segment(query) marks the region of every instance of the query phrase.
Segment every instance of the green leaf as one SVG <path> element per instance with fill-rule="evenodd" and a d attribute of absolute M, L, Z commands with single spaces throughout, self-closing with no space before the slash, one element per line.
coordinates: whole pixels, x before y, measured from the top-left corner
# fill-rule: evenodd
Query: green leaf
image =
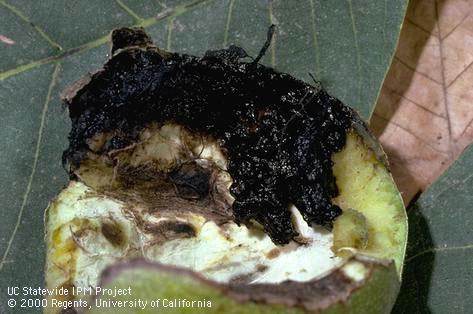
<path fill-rule="evenodd" d="M 1 48 L 0 69 L 0 146 L 0 178 L 3 183 L 0 188 L 2 203 L 0 212 L 0 313 L 8 312 L 6 286 L 41 286 L 43 279 L 42 268 L 44 264 L 45 248 L 43 242 L 43 210 L 68 180 L 61 164 L 61 154 L 67 144 L 67 135 L 70 125 L 66 110 L 62 108 L 59 95 L 62 90 L 87 72 L 99 69 L 108 57 L 109 35 L 112 29 L 122 26 L 141 26 L 146 28 L 158 46 L 174 51 L 201 55 L 206 49 L 219 49 L 234 44 L 241 46 L 251 55 L 256 55 L 266 39 L 267 29 L 271 23 L 279 25 L 271 46 L 262 62 L 311 82 L 310 72 L 330 93 L 356 108 L 365 119 L 369 117 L 396 46 L 407 0 L 330 0 L 285 1 L 223 0 L 176 0 L 172 1 L 112 0 L 97 1 L 85 0 L 62 1 L 0 0 L 0 44 Z"/>
<path fill-rule="evenodd" d="M 473 146 L 470 146 L 449 170 L 423 194 L 409 211 L 409 237 L 406 261 L 401 292 L 395 307 L 394 313 L 470 313 L 473 307 L 473 301 L 471 297 L 473 293 L 473 213 L 472 209 L 473 199 Z"/>

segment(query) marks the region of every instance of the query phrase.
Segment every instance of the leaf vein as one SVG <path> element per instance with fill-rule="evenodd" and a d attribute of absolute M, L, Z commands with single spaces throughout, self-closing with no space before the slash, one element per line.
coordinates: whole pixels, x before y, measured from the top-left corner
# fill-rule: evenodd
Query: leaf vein
<path fill-rule="evenodd" d="M 416 27 L 418 29 L 430 36 L 431 36 L 435 35 L 430 31 L 421 26 L 414 21 L 410 19 L 410 18 L 406 16 L 405 19 L 405 21 Z"/>
<path fill-rule="evenodd" d="M 453 27 L 450 32 L 446 34 L 446 35 L 442 37 L 442 40 L 444 40 L 457 30 L 464 22 L 470 15 L 470 13 L 468 13 L 462 18 L 460 22 Z"/>
<path fill-rule="evenodd" d="M 312 28 L 313 42 L 315 58 L 315 72 L 317 79 L 321 79 L 319 78 L 320 60 L 319 47 L 316 29 L 315 7 L 313 0 L 309 0 L 311 9 L 311 24 Z"/>
<path fill-rule="evenodd" d="M 226 22 L 225 26 L 224 35 L 223 48 L 225 48 L 227 46 L 228 42 L 229 30 L 232 17 L 232 13 L 235 0 L 231 0 L 229 4 Z"/>
<path fill-rule="evenodd" d="M 353 9 L 352 0 L 346 0 L 348 1 L 351 24 L 354 38 L 354 42 L 356 54 L 356 58 L 358 75 L 358 101 L 361 102 L 361 89 L 362 73 L 361 58 L 359 46 L 358 35 Z"/>
<path fill-rule="evenodd" d="M 460 71 L 460 73 L 448 84 L 447 89 L 451 87 L 460 77 L 472 67 L 473 63 L 472 61 L 471 63 L 470 63 Z"/>
<path fill-rule="evenodd" d="M 171 17 L 168 22 L 167 29 L 168 27 L 167 32 L 166 49 L 166 50 L 171 51 L 172 36 L 172 32 L 174 27 L 174 22 L 175 18 L 173 17 Z"/>
<path fill-rule="evenodd" d="M 12 246 L 12 244 L 18 231 L 23 215 L 30 192 L 37 167 L 42 140 L 43 132 L 45 124 L 46 116 L 48 109 L 49 104 L 51 99 L 52 91 L 56 83 L 60 69 L 60 64 L 61 63 L 57 62 L 54 68 L 44 104 L 42 110 L 40 124 L 37 137 L 33 162 L 32 167 L 25 192 L 23 195 L 22 201 L 12 233 L 8 241 L 7 246 L 3 254 L 2 258 L 0 262 L 0 271 L 2 270 Z"/>
<path fill-rule="evenodd" d="M 430 253 L 441 252 L 445 251 L 464 250 L 473 249 L 473 244 L 468 244 L 470 245 L 460 246 L 448 247 L 430 248 L 420 252 L 416 254 L 411 257 L 407 258 L 405 262 L 408 263 L 417 258 L 423 255 Z"/>
<path fill-rule="evenodd" d="M 397 61 L 403 65 L 409 70 L 420 75 L 433 82 L 438 84 L 442 84 L 443 83 L 439 82 L 433 78 L 426 74 L 417 70 L 417 69 L 411 66 L 406 62 L 399 57 L 400 56 L 395 55 L 394 57 Z"/>
<path fill-rule="evenodd" d="M 45 64 L 48 64 L 65 58 L 66 57 L 95 48 L 110 41 L 110 35 L 106 35 L 74 48 L 69 49 L 59 54 L 33 61 L 5 71 L 0 73 L 0 81 L 4 80 L 10 77 Z M 154 17 L 142 20 L 140 23 L 132 25 L 130 27 L 149 27 L 169 17 L 176 17 L 201 4 L 212 1 L 214 0 L 197 0 L 183 5 L 177 6 L 174 8 L 166 10 Z"/>
<path fill-rule="evenodd" d="M 446 118 L 447 119 L 448 133 L 449 138 L 448 142 L 450 147 L 449 152 L 449 158 L 453 160 L 453 155 L 452 130 L 452 124 L 450 118 L 449 106 L 448 99 L 446 84 L 445 69 L 443 47 L 443 40 L 441 36 L 440 28 L 439 23 L 435 23 L 437 24 L 437 29 L 439 36 L 439 44 L 440 66 L 441 70 L 442 84 L 441 84 L 444 97 L 444 103 Z M 436 0 L 434 4 L 437 21 L 439 21 L 438 1 Z"/>
<path fill-rule="evenodd" d="M 405 95 L 391 88 L 386 85 L 385 87 L 387 90 L 403 99 L 404 99 L 413 104 L 419 108 L 435 116 L 440 118 L 445 119 L 445 116 L 441 115 L 422 105 L 411 99 Z"/>
<path fill-rule="evenodd" d="M 405 131 L 414 137 L 421 143 L 429 147 L 433 150 L 441 154 L 446 154 L 449 152 L 443 151 L 441 150 L 431 144 L 422 137 L 412 132 L 409 128 L 402 125 L 392 120 L 386 118 L 380 115 L 375 112 L 373 115 L 374 116 L 384 121 L 388 122 L 397 127 Z"/>
<path fill-rule="evenodd" d="M 4 6 L 6 8 L 15 15 L 23 21 L 25 22 L 33 28 L 47 43 L 55 49 L 59 50 L 60 51 L 64 49 L 58 44 L 58 43 L 53 40 L 51 36 L 47 34 L 44 30 L 29 20 L 29 18 L 22 13 L 22 12 L 12 5 L 5 2 L 5 1 L 1 0 L 0 5 Z"/>
<path fill-rule="evenodd" d="M 388 0 L 384 0 L 384 8 L 383 15 L 384 13 L 383 24 L 383 31 L 382 29 L 383 36 L 383 40 L 384 48 L 386 48 L 386 44 L 388 43 L 387 38 L 386 27 L 387 29 L 387 16 L 388 12 L 387 7 Z"/>
<path fill-rule="evenodd" d="M 277 31 L 275 31 L 272 37 L 271 46 L 271 66 L 274 67 L 275 67 L 276 61 L 276 53 L 275 49 L 276 43 Z M 268 3 L 268 7 L 270 23 L 271 25 L 275 24 L 275 21 L 273 13 L 273 0 L 269 0 Z"/>
<path fill-rule="evenodd" d="M 139 23 L 144 20 L 144 19 L 135 12 L 128 6 L 120 0 L 115 0 L 116 3 L 130 16 L 134 19 L 136 23 Z"/>
<path fill-rule="evenodd" d="M 437 193 L 432 199 L 432 204 L 434 204 L 442 195 L 451 190 L 461 185 L 465 185 L 467 182 L 473 178 L 473 173 L 470 174 L 462 180 L 457 183 L 452 184 L 448 186 L 444 189 Z M 429 206 L 432 207 L 433 205 Z"/>
<path fill-rule="evenodd" d="M 459 137 L 460 138 L 462 138 L 465 133 L 467 132 L 468 128 L 472 125 L 473 121 L 473 118 L 469 120 L 469 121 L 463 130 Z"/>

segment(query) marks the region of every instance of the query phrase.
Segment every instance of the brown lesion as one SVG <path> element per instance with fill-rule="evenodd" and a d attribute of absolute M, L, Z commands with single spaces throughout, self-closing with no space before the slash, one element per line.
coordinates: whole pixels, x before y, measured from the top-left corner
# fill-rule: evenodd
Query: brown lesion
<path fill-rule="evenodd" d="M 232 178 L 221 165 L 223 153 L 218 151 L 219 157 L 203 155 L 204 147 L 211 145 L 218 147 L 217 142 L 207 139 L 207 142 L 176 125 L 163 126 L 151 125 L 137 136 L 141 141 L 115 151 L 104 153 L 103 149 L 113 136 L 109 133 L 95 136 L 90 142 L 88 156 L 75 171 L 77 178 L 93 189 L 95 193 L 121 201 L 125 204 L 133 204 L 124 210 L 129 213 L 137 227 L 153 239 L 153 243 L 160 243 L 174 239 L 195 237 L 199 231 L 198 225 L 192 219 L 192 215 L 202 216 L 208 221 L 213 221 L 218 225 L 223 225 L 233 219 L 231 208 L 233 200 L 228 190 Z M 125 236 L 114 222 L 107 222 L 101 225 L 101 232 L 113 246 L 121 246 Z M 160 144 L 171 145 L 172 151 L 168 156 L 166 152 L 159 151 Z M 150 152 L 149 155 L 138 156 L 138 152 L 143 153 Z"/>
<path fill-rule="evenodd" d="M 244 274 L 240 274 L 238 275 L 233 277 L 229 280 L 229 284 L 241 285 L 245 285 L 248 284 L 255 278 L 256 272 L 252 272 Z"/>
<path fill-rule="evenodd" d="M 113 246 L 118 247 L 123 247 L 127 242 L 125 233 L 122 229 L 122 226 L 118 222 L 111 220 L 102 221 L 101 226 L 101 232 L 103 235 Z"/>
<path fill-rule="evenodd" d="M 327 308 L 336 303 L 346 303 L 355 291 L 364 287 L 373 275 L 375 270 L 390 271 L 395 277 L 394 264 L 391 262 L 370 259 L 359 256 L 353 256 L 351 259 L 347 260 L 345 264 L 332 270 L 329 274 L 321 278 L 315 278 L 306 282 L 302 282 L 289 280 L 276 284 L 229 284 L 223 288 L 226 292 L 226 294 L 240 302 L 252 302 L 274 304 L 281 304 L 287 306 L 293 306 L 302 307 L 307 310 L 316 312 Z M 345 265 L 353 262 L 361 263 L 366 270 L 366 276 L 362 279 L 358 281 L 347 276 L 344 270 Z"/>
<path fill-rule="evenodd" d="M 271 304 L 287 306 L 291 308 L 295 307 L 312 312 L 318 312 L 337 304 L 346 304 L 355 292 L 363 288 L 374 278 L 380 278 L 379 272 L 385 280 L 394 280 L 398 279 L 393 261 L 377 260 L 357 255 L 347 259 L 343 265 L 334 269 L 328 274 L 321 278 L 315 278 L 309 281 L 303 282 L 288 280 L 278 283 L 265 283 L 261 284 L 255 283 L 250 284 L 251 279 L 257 271 L 233 278 L 226 284 L 208 280 L 192 270 L 141 260 L 134 260 L 116 264 L 106 269 L 102 274 L 99 285 L 103 286 L 113 283 L 115 279 L 119 277 L 121 272 L 129 270 L 146 269 L 163 273 L 168 273 L 179 282 L 181 277 L 188 277 L 206 288 L 214 288 L 238 303 L 251 302 L 258 304 Z M 366 271 L 364 277 L 359 280 L 349 277 L 344 270 L 351 263 L 361 264 Z M 399 282 L 393 282 L 393 289 L 399 289 Z M 393 291 L 385 291 L 390 294 Z"/>
<path fill-rule="evenodd" d="M 193 225 L 187 222 L 175 220 L 166 220 L 156 223 L 146 222 L 142 227 L 143 231 L 148 235 L 152 235 L 154 240 L 154 244 L 159 243 L 165 242 L 177 239 L 180 239 L 196 237 L 198 231 L 196 229 Z"/>
<path fill-rule="evenodd" d="M 129 47 L 146 47 L 152 45 L 152 41 L 150 37 L 145 33 L 143 28 L 122 28 L 116 29 L 112 32 L 112 40 L 113 44 L 112 49 L 112 54 L 116 52 L 117 50 Z"/>
<path fill-rule="evenodd" d="M 281 252 L 278 248 L 275 248 L 271 250 L 266 254 L 268 259 L 273 259 L 279 256 Z"/>
<path fill-rule="evenodd" d="M 196 162 L 191 162 L 180 165 L 176 170 L 170 172 L 168 176 L 175 189 L 177 195 L 183 199 L 194 200 L 204 198 L 209 195 L 210 184 L 211 170 L 200 166 Z"/>
<path fill-rule="evenodd" d="M 172 178 L 172 173 L 165 173 L 144 168 L 129 168 L 127 169 L 119 169 L 118 175 L 115 179 L 118 183 L 116 188 L 110 189 L 102 189 L 102 193 L 129 204 L 133 204 L 134 208 L 139 208 L 152 215 L 172 217 L 173 215 L 180 216 L 190 213 L 198 214 L 219 224 L 224 223 L 232 219 L 230 205 L 223 194 L 214 193 L 210 188 L 206 192 L 202 189 L 198 195 L 195 191 L 185 191 L 186 195 L 183 195 L 183 190 L 194 183 L 191 173 L 189 183 L 185 183 L 185 176 L 182 177 L 178 184 Z M 201 169 L 202 172 L 219 171 L 215 169 Z M 206 185 L 211 185 L 213 182 L 207 182 Z M 197 196 L 199 197 L 189 197 L 189 195 Z"/>

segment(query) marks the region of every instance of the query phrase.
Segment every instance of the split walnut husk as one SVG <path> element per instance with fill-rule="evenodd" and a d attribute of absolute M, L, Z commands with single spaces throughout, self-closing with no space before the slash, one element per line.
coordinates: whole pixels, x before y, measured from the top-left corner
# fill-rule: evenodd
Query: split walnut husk
<path fill-rule="evenodd" d="M 317 86 L 310 85 L 257 63 L 263 52 L 254 61 L 239 47 L 207 52 L 202 58 L 167 52 L 153 46 L 151 40 L 142 29 L 123 28 L 112 33 L 112 57 L 101 70 L 75 83 L 64 96 L 72 122 L 69 148 L 64 152 L 63 163 L 71 178 L 69 185 L 51 202 L 47 210 L 47 253 L 46 280 L 48 288 L 62 287 L 72 292 L 62 298 L 71 311 L 101 313 L 130 312 L 130 308 L 81 308 L 80 300 L 94 305 L 105 297 L 73 294 L 77 287 L 130 287 L 134 294 L 117 296 L 117 300 L 187 299 L 211 301 L 211 306 L 166 308 L 168 312 L 231 313 L 317 312 L 344 313 L 384 313 L 390 311 L 398 292 L 407 236 L 407 219 L 402 200 L 394 184 L 382 149 L 355 112 Z M 50 305 L 46 312 L 57 313 L 62 309 Z M 157 310 L 148 306 L 140 312 L 152 313 Z"/>

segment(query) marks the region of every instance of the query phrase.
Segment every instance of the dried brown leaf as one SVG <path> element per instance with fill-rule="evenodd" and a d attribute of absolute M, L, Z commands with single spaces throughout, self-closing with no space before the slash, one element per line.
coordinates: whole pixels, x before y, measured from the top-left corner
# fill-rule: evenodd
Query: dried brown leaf
<path fill-rule="evenodd" d="M 381 91 L 376 110 L 370 121 L 372 129 L 380 139 L 390 160 L 393 175 L 407 204 L 417 192 L 422 191 L 434 181 L 459 155 L 473 139 L 473 47 L 473 0 L 412 0 L 409 5 L 396 54 Z"/>

